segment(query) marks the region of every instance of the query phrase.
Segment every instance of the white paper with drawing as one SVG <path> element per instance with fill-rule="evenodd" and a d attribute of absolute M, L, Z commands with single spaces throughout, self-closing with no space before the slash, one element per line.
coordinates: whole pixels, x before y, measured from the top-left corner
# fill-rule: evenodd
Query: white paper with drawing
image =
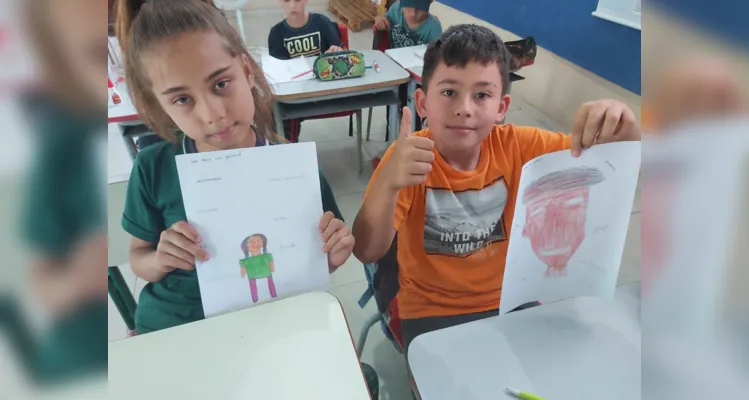
<path fill-rule="evenodd" d="M 322 250 L 324 244 L 317 228 L 323 213 L 315 143 L 303 143 L 183 155 L 176 158 L 187 219 L 189 223 L 195 226 L 202 238 L 202 244 L 210 256 L 210 260 L 196 265 L 204 311 L 207 317 L 255 305 L 272 299 L 310 290 L 326 288 L 329 283 L 327 257 Z"/>
<path fill-rule="evenodd" d="M 544 155 L 527 163 L 522 170 L 509 244 L 500 304 L 500 314 L 531 301 L 550 302 L 580 296 L 613 297 L 639 174 L 641 142 L 620 142 L 594 146 L 575 159 L 568 150 Z"/>

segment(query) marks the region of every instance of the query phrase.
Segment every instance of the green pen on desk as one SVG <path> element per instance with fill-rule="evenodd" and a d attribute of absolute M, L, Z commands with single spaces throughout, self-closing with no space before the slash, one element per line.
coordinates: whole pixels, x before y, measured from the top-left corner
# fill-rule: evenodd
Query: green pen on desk
<path fill-rule="evenodd" d="M 544 398 L 525 392 L 519 390 L 507 388 L 506 391 L 511 394 L 512 394 L 517 397 L 524 400 L 545 400 Z"/>

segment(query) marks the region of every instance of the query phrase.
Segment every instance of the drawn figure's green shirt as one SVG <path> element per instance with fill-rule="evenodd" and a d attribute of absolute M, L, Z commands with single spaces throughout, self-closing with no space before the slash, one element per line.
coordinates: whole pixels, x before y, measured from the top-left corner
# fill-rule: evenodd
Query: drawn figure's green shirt
<path fill-rule="evenodd" d="M 185 148 L 189 154 L 191 149 L 180 140 L 179 144 L 164 142 L 151 145 L 141 150 L 135 160 L 128 186 L 122 224 L 125 231 L 137 238 L 152 243 L 155 248 L 162 232 L 177 222 L 187 220 L 182 197 L 175 157 L 184 153 Z M 196 270 L 187 271 L 176 269 L 157 283 L 148 283 L 140 294 L 135 316 L 136 332 L 146 333 L 200 320 L 204 318 Z M 323 210 L 333 212 L 337 218 L 343 219 L 329 186 L 321 171 L 320 180 Z"/>
<path fill-rule="evenodd" d="M 270 265 L 273 260 L 272 254 L 266 253 L 248 257 L 240 260 L 240 265 L 246 272 L 246 277 L 250 279 L 260 279 L 269 277 L 272 273 Z"/>

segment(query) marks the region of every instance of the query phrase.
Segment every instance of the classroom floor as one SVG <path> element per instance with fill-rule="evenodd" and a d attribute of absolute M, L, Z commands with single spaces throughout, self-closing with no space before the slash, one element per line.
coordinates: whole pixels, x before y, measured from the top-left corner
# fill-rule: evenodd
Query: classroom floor
<path fill-rule="evenodd" d="M 384 136 L 385 130 L 385 108 L 374 109 L 370 142 L 364 142 L 364 173 L 358 174 L 357 167 L 356 138 L 348 136 L 348 118 L 312 121 L 303 122 L 300 141 L 316 143 L 319 163 L 331 186 L 347 224 L 351 224 L 361 204 L 362 196 L 372 172 L 370 159 L 385 150 Z M 404 356 L 396 351 L 377 326 L 373 327 L 370 332 L 361 360 L 371 365 L 376 369 L 380 379 L 380 398 L 384 400 L 411 400 Z M 361 263 L 351 256 L 348 262 L 332 275 L 330 292 L 340 300 L 349 323 L 353 337 L 358 338 L 363 322 L 377 310 L 373 301 L 362 311 L 357 302 L 367 286 Z M 127 263 L 129 237 L 120 227 L 120 223 L 127 183 L 109 185 L 108 195 L 109 229 L 109 265 L 119 265 L 137 299 L 144 282 L 134 276 Z M 633 210 L 619 277 L 619 285 L 640 280 L 640 208 L 639 189 Z M 265 46 L 271 25 L 284 18 L 279 10 L 269 10 L 253 13 L 245 12 L 245 27 L 249 46 Z M 562 130 L 561 125 L 517 98 L 513 98 L 507 119 L 507 123 L 535 126 L 558 131 Z M 126 328 L 110 299 L 109 328 L 109 341 L 123 339 L 126 334 Z M 350 44 L 352 48 L 371 48 L 372 32 L 366 29 L 361 32 L 350 32 Z M 320 10 L 311 10 L 317 12 L 328 12 Z"/>

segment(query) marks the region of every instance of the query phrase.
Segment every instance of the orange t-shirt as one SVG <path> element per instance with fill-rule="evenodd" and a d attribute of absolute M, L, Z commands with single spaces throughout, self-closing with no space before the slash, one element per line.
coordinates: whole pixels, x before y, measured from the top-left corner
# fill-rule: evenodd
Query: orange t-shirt
<path fill-rule="evenodd" d="M 393 225 L 398 233 L 399 290 L 398 297 L 400 316 L 406 319 L 464 314 L 498 309 L 510 232 L 522 165 L 540 155 L 571 148 L 570 136 L 529 127 L 497 125 L 482 143 L 478 168 L 470 172 L 457 171 L 450 166 L 434 148 L 435 160 L 425 183 L 399 190 Z M 390 146 L 373 176 L 373 180 L 387 161 L 394 147 Z M 415 132 L 417 136 L 430 137 L 430 130 Z"/>
<path fill-rule="evenodd" d="M 657 123 L 656 117 L 652 112 L 651 108 L 643 105 L 641 109 L 641 126 L 646 129 L 652 128 L 656 127 Z"/>

